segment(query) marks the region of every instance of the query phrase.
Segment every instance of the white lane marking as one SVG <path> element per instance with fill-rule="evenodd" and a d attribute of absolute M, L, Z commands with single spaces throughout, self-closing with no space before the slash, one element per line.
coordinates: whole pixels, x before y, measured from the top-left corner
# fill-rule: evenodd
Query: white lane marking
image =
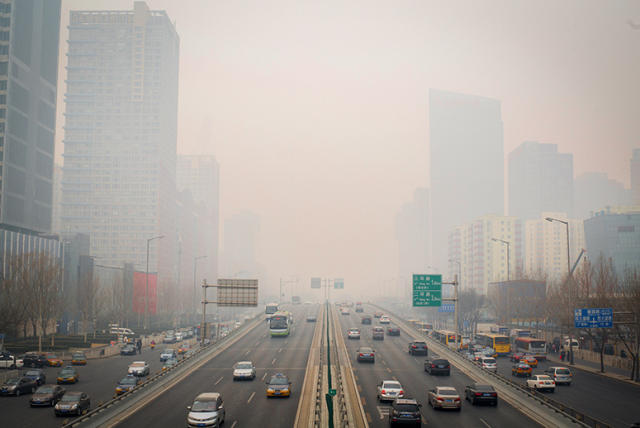
<path fill-rule="evenodd" d="M 390 407 L 376 406 L 381 420 L 385 418 L 384 417 L 389 415 L 390 411 Z"/>
<path fill-rule="evenodd" d="M 251 350 L 247 350 L 244 355 L 247 356 L 245 355 L 249 355 L 250 351 Z"/>
<path fill-rule="evenodd" d="M 248 400 L 247 399 L 247 404 L 249 404 L 255 395 L 255 391 L 253 392 L 252 392 Z"/>
<path fill-rule="evenodd" d="M 276 361 L 276 359 L 275 357 L 272 361 L 271 365 L 274 365 Z"/>
<path fill-rule="evenodd" d="M 237 424 L 237 420 L 236 420 L 232 423 L 231 428 L 235 428 Z"/>
<path fill-rule="evenodd" d="M 480 421 L 488 428 L 492 428 L 483 418 L 479 418 Z"/>
<path fill-rule="evenodd" d="M 282 350 L 282 348 L 279 348 L 277 352 L 280 353 Z"/>
<path fill-rule="evenodd" d="M 255 345 L 256 347 L 260 344 L 260 340 L 258 340 Z"/>
<path fill-rule="evenodd" d="M 222 381 L 223 377 L 223 376 L 219 378 L 214 384 L 215 385 L 216 385 Z"/>
<path fill-rule="evenodd" d="M 265 372 L 261 379 L 263 381 L 264 381 L 267 375 L 267 373 Z"/>

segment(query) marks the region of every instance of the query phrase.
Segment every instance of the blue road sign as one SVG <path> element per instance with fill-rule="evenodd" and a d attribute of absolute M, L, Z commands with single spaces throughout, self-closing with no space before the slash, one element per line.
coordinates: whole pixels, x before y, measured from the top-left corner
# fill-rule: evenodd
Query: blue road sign
<path fill-rule="evenodd" d="M 583 309 L 574 309 L 574 324 L 575 328 L 613 328 L 613 308 L 583 308 Z"/>
<path fill-rule="evenodd" d="M 455 312 L 455 305 L 452 303 L 442 303 L 442 305 L 438 308 L 438 312 L 445 313 L 451 313 Z"/>
<path fill-rule="evenodd" d="M 0 340 L 3 340 L 5 336 L 4 333 L 0 333 Z"/>

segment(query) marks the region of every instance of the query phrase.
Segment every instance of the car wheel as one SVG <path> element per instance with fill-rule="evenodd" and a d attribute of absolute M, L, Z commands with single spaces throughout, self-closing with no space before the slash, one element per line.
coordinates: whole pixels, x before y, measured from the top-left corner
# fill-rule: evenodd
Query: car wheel
<path fill-rule="evenodd" d="M 16 389 L 16 394 L 15 392 L 16 397 L 19 397 L 20 395 L 20 390 L 18 389 Z"/>
<path fill-rule="evenodd" d="M 472 406 L 473 405 L 476 405 L 476 400 L 474 397 L 471 401 Z"/>

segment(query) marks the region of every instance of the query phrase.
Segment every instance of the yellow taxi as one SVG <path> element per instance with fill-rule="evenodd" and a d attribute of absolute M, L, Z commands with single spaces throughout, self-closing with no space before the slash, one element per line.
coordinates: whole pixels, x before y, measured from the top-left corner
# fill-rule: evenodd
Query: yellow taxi
<path fill-rule="evenodd" d="M 536 358 L 530 355 L 528 355 L 521 358 L 520 361 L 525 363 L 529 365 L 531 367 L 537 368 L 538 364 L 538 362 Z"/>
<path fill-rule="evenodd" d="M 73 353 L 71 363 L 73 365 L 85 365 L 87 364 L 87 360 L 86 355 L 82 352 L 75 352 L 77 353 Z"/>
<path fill-rule="evenodd" d="M 271 377 L 270 380 L 266 382 L 267 386 L 266 391 L 266 397 L 289 397 L 291 393 L 291 383 L 286 375 L 281 373 L 277 373 Z"/>
<path fill-rule="evenodd" d="M 77 370 L 71 366 L 67 366 L 60 371 L 57 376 L 57 384 L 70 383 L 76 384 L 79 380 L 79 376 Z"/>
<path fill-rule="evenodd" d="M 190 345 L 188 344 L 184 344 L 178 348 L 178 354 L 182 355 L 189 351 L 190 347 Z"/>
<path fill-rule="evenodd" d="M 55 354 L 47 354 L 46 357 L 48 365 L 52 367 L 62 367 L 63 363 L 62 359 L 58 358 Z"/>
<path fill-rule="evenodd" d="M 522 363 L 517 363 L 512 366 L 512 376 L 525 377 L 531 377 L 532 373 L 532 369 L 531 366 L 525 363 L 521 362 Z"/>

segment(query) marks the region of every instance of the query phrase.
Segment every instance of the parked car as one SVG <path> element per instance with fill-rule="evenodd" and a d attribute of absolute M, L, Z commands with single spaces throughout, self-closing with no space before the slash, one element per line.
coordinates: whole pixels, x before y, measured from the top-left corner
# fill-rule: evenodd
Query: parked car
<path fill-rule="evenodd" d="M 189 412 L 187 416 L 187 427 L 218 427 L 224 423 L 226 415 L 223 401 L 220 393 L 214 392 L 206 392 L 198 395 L 195 399 L 192 405 L 187 407 Z"/>
<path fill-rule="evenodd" d="M 266 393 L 267 397 L 290 397 L 291 391 L 291 383 L 287 376 L 281 373 L 277 373 L 271 377 L 270 380 L 266 381 Z"/>
<path fill-rule="evenodd" d="M 545 374 L 549 375 L 555 381 L 556 385 L 564 384 L 566 385 L 570 385 L 572 381 L 572 374 L 569 368 L 563 367 L 554 366 L 546 369 Z"/>
<path fill-rule="evenodd" d="M 475 383 L 470 385 L 466 386 L 465 391 L 465 399 L 471 402 L 472 406 L 481 403 L 487 403 L 497 407 L 498 401 L 498 394 L 493 386 L 484 384 Z"/>
<path fill-rule="evenodd" d="M 372 324 L 372 320 L 371 316 L 367 315 L 365 315 L 361 317 L 361 322 L 364 326 L 365 325 L 369 324 L 368 325 Z"/>
<path fill-rule="evenodd" d="M 424 363 L 424 370 L 432 375 L 443 375 L 450 376 L 450 363 L 448 360 L 439 358 L 435 359 L 431 359 L 427 358 Z"/>
<path fill-rule="evenodd" d="M 422 424 L 422 417 L 420 411 L 421 404 L 420 404 L 414 399 L 399 398 L 393 401 L 389 414 L 389 422 L 390 426 L 411 424 L 420 428 Z"/>
<path fill-rule="evenodd" d="M 512 366 L 512 376 L 523 377 L 531 377 L 532 373 L 532 367 L 525 363 L 517 363 Z"/>
<path fill-rule="evenodd" d="M 391 401 L 397 398 L 404 398 L 404 391 L 401 385 L 398 381 L 392 380 L 383 380 L 378 384 L 377 389 L 377 399 L 380 401 Z"/>
<path fill-rule="evenodd" d="M 117 385 L 115 389 L 116 395 L 120 395 L 126 392 L 133 390 L 137 386 L 138 386 L 141 381 L 139 378 L 133 375 L 127 375 L 126 377 L 121 379 Z"/>
<path fill-rule="evenodd" d="M 408 353 L 412 355 L 428 355 L 428 347 L 425 341 L 413 341 L 408 343 Z"/>
<path fill-rule="evenodd" d="M 532 375 L 530 379 L 527 380 L 527 385 L 528 387 L 537 391 L 544 391 L 555 392 L 556 385 L 554 380 L 550 376 L 546 375 Z"/>
<path fill-rule="evenodd" d="M 253 380 L 256 376 L 256 369 L 251 361 L 241 361 L 234 364 L 233 375 L 233 380 L 246 379 Z"/>
<path fill-rule="evenodd" d="M 0 368 L 15 369 L 23 367 L 24 363 L 23 359 L 16 357 L 16 356 L 6 352 L 0 353 Z"/>
<path fill-rule="evenodd" d="M 18 396 L 24 394 L 32 393 L 36 390 L 36 385 L 35 381 L 27 377 L 23 376 L 24 377 L 18 377 L 7 379 L 0 387 L 0 395 L 13 395 Z"/>
<path fill-rule="evenodd" d="M 357 328 L 350 328 L 348 331 L 347 335 L 348 339 L 352 339 L 359 340 L 360 338 L 360 330 Z"/>
<path fill-rule="evenodd" d="M 32 369 L 27 371 L 24 375 L 24 376 L 29 378 L 33 380 L 36 384 L 38 386 L 42 385 L 46 383 L 46 375 L 44 370 L 42 369 Z"/>
<path fill-rule="evenodd" d="M 58 373 L 57 380 L 57 384 L 68 383 L 77 383 L 79 380 L 79 376 L 78 372 L 75 368 L 71 366 L 67 366 Z"/>
<path fill-rule="evenodd" d="M 356 360 L 359 362 L 370 362 L 375 363 L 375 350 L 369 347 L 361 347 L 357 349 L 356 354 Z"/>
<path fill-rule="evenodd" d="M 177 354 L 175 350 L 173 349 L 168 348 L 164 350 L 163 350 L 160 355 L 160 361 L 163 362 L 169 359 L 177 359 Z"/>
<path fill-rule="evenodd" d="M 491 357 L 485 357 L 481 359 L 480 363 L 482 368 L 490 371 L 497 372 L 497 363 L 495 358 Z"/>
<path fill-rule="evenodd" d="M 36 353 L 27 353 L 23 358 L 23 363 L 25 367 L 30 367 L 34 368 L 38 367 L 41 368 L 49 365 L 47 359 L 44 354 Z"/>
<path fill-rule="evenodd" d="M 90 407 L 90 399 L 87 393 L 76 391 L 71 391 L 64 394 L 58 403 L 55 404 L 54 411 L 56 416 L 62 416 L 70 414 L 79 416 L 87 412 Z"/>
<path fill-rule="evenodd" d="M 39 387 L 32 396 L 30 400 L 30 406 L 49 406 L 53 407 L 62 397 L 66 391 L 65 389 L 58 385 L 53 385 L 47 384 Z"/>
<path fill-rule="evenodd" d="M 77 352 L 72 354 L 72 358 L 71 363 L 73 365 L 86 365 L 87 363 L 87 359 L 86 355 L 82 352 Z"/>
<path fill-rule="evenodd" d="M 136 347 L 132 344 L 125 344 L 121 349 L 120 354 L 123 355 L 134 355 L 138 352 L 137 351 Z"/>
<path fill-rule="evenodd" d="M 375 340 L 384 340 L 384 329 L 381 327 L 377 326 L 372 328 L 372 339 Z"/>
<path fill-rule="evenodd" d="M 455 388 L 447 386 L 436 386 L 435 388 L 428 391 L 427 397 L 430 405 L 435 409 L 454 408 L 452 409 L 461 410 L 461 399 Z"/>
<path fill-rule="evenodd" d="M 400 336 L 400 330 L 398 327 L 394 326 L 391 326 L 387 328 L 387 335 L 392 336 Z"/>

